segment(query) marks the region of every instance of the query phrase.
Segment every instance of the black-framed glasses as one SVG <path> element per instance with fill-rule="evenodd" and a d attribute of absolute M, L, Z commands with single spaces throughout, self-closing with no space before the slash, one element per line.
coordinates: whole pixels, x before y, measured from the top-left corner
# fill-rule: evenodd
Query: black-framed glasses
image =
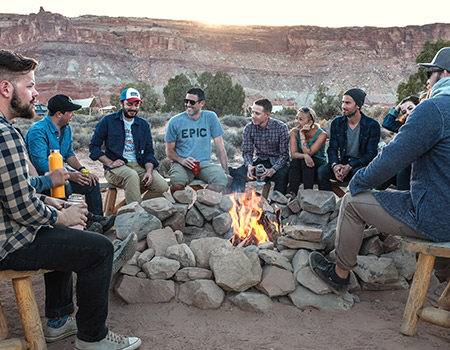
<path fill-rule="evenodd" d="M 189 104 L 193 106 L 194 105 L 198 102 L 201 102 L 201 100 L 196 101 L 188 99 L 184 99 L 184 103 L 186 104 L 190 103 Z"/>
<path fill-rule="evenodd" d="M 304 107 L 300 108 L 300 112 L 301 111 L 304 113 L 310 113 L 310 109 L 307 107 Z"/>
<path fill-rule="evenodd" d="M 430 78 L 432 74 L 432 73 L 437 72 L 442 72 L 445 70 L 440 68 L 439 68 L 436 68 L 432 69 L 428 69 L 426 70 L 427 76 L 427 78 L 430 79 Z"/>

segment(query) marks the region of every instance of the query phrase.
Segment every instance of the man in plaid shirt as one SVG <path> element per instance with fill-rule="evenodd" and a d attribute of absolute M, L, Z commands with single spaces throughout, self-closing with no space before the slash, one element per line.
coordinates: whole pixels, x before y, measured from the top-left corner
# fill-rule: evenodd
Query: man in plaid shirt
<path fill-rule="evenodd" d="M 232 172 L 233 180 L 231 191 L 244 192 L 246 179 L 254 179 L 255 175 L 254 170 L 258 164 L 264 164 L 265 170 L 260 179 L 267 182 L 273 181 L 275 185 L 274 189 L 286 195 L 288 180 L 289 158 L 289 131 L 287 126 L 281 121 L 271 118 L 272 104 L 268 99 L 259 99 L 253 103 L 252 110 L 252 122 L 246 125 L 243 132 L 243 151 L 244 165 Z"/>
<path fill-rule="evenodd" d="M 44 196 L 38 196 L 30 183 L 28 163 L 29 159 L 23 139 L 11 124 L 17 118 L 33 119 L 34 115 L 34 106 L 38 93 L 35 88 L 34 72 L 38 63 L 34 60 L 8 50 L 0 50 L 0 244 L 0 270 L 32 270 L 47 269 L 55 271 L 45 274 L 46 297 L 45 310 L 47 321 L 44 327 L 46 341 L 51 342 L 76 334 L 75 348 L 79 350 L 95 349 L 102 350 L 137 349 L 141 343 L 140 339 L 117 336 L 106 328 L 105 322 L 108 310 L 108 300 L 114 253 L 114 247 L 110 240 L 104 236 L 93 232 L 72 229 L 67 226 L 86 225 L 87 205 L 68 206 L 64 201 Z M 72 271 L 77 273 L 77 294 L 78 310 L 76 320 L 68 315 L 74 312 L 74 304 L 72 298 Z"/>

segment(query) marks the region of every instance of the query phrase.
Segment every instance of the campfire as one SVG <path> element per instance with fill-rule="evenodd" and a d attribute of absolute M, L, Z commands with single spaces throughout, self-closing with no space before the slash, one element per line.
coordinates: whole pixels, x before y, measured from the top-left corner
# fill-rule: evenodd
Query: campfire
<path fill-rule="evenodd" d="M 276 207 L 276 221 L 270 221 L 267 217 L 264 210 L 264 198 L 257 194 L 254 189 L 245 189 L 247 190 L 238 196 L 231 197 L 233 205 L 229 212 L 232 219 L 232 226 L 234 235 L 232 238 L 232 245 L 241 247 L 251 245 L 258 245 L 262 243 L 272 241 L 276 247 L 278 234 L 279 236 L 281 225 L 280 211 Z"/>

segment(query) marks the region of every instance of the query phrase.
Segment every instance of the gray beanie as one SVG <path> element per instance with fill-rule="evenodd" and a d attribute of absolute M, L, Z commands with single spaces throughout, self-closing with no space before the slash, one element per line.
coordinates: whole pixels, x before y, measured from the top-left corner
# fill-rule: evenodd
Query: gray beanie
<path fill-rule="evenodd" d="M 353 99 L 357 105 L 361 108 L 363 105 L 365 100 L 366 94 L 364 91 L 358 88 L 354 88 L 345 92 L 344 95 L 348 95 L 353 98 Z"/>

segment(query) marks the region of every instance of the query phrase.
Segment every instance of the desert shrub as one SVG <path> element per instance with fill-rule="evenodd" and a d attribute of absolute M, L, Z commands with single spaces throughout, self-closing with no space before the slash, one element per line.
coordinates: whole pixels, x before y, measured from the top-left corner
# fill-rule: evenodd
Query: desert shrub
<path fill-rule="evenodd" d="M 240 149 L 242 146 L 243 139 L 242 136 L 242 131 L 233 132 L 231 131 L 225 131 L 223 138 L 225 145 L 229 144 L 234 147 Z"/>
<path fill-rule="evenodd" d="M 251 118 L 240 116 L 232 115 L 228 115 L 223 117 L 220 119 L 222 125 L 225 125 L 229 127 L 243 127 L 248 124 L 251 120 Z"/>
<path fill-rule="evenodd" d="M 88 148 L 92 135 L 92 133 L 88 133 L 86 129 L 82 130 L 81 127 L 77 132 L 73 132 L 73 148 L 75 151 Z"/>
<path fill-rule="evenodd" d="M 160 174 L 164 177 L 167 178 L 169 177 L 169 173 L 172 163 L 172 162 L 170 159 L 166 157 L 166 158 L 159 160 L 159 165 L 157 169 Z"/>

